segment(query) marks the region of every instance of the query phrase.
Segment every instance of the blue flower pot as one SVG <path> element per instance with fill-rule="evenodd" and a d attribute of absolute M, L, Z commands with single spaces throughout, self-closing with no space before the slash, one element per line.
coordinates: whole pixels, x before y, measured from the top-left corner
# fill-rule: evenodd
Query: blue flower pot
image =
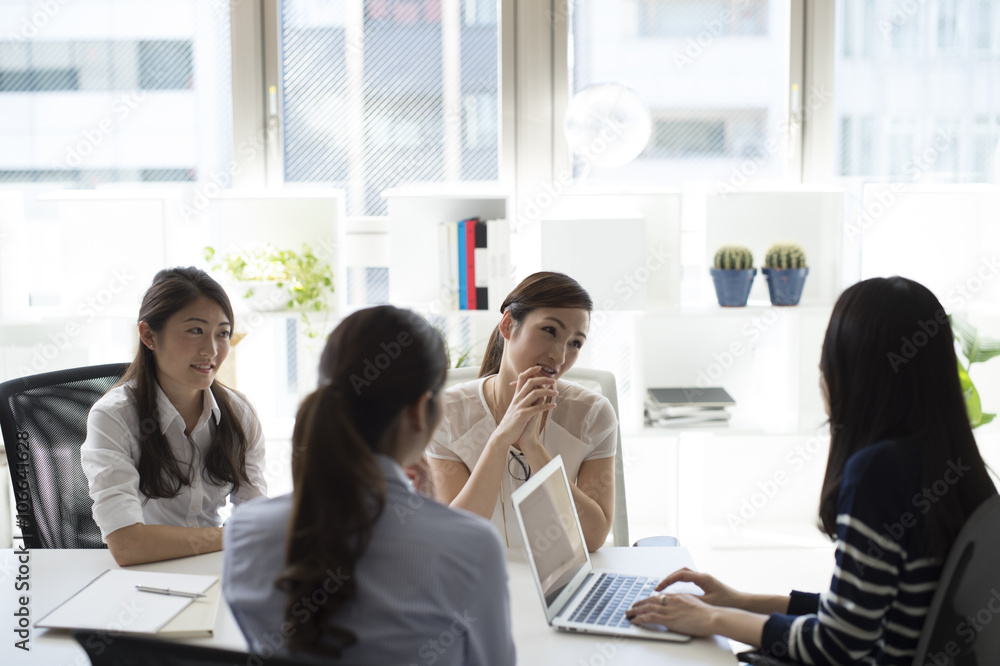
<path fill-rule="evenodd" d="M 804 286 L 805 279 L 809 272 L 809 268 L 791 269 L 762 268 L 762 272 L 766 276 L 772 305 L 781 306 L 793 306 L 799 303 Z"/>
<path fill-rule="evenodd" d="M 746 306 L 753 281 L 757 272 L 756 268 L 741 270 L 731 270 L 711 268 L 711 273 L 720 306 Z"/>

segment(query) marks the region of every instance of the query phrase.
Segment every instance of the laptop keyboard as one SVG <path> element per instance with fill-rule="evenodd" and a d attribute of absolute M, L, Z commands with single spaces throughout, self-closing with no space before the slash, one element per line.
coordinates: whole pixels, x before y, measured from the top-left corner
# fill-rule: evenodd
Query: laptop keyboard
<path fill-rule="evenodd" d="M 625 612 L 636 601 L 651 596 L 657 583 L 656 579 L 637 576 L 630 576 L 610 574 L 601 574 L 597 582 L 569 620 L 597 626 L 616 627 L 626 627 L 631 624 L 625 616 Z"/>

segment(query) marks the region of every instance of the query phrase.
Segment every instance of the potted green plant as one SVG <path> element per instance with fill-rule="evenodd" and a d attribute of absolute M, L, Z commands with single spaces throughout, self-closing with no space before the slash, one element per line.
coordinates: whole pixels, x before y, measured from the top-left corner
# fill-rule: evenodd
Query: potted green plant
<path fill-rule="evenodd" d="M 983 362 L 1000 355 L 1000 340 L 982 337 L 977 328 L 961 317 L 949 315 L 954 336 L 959 343 L 966 362 L 964 366 L 959 358 L 957 362 L 960 381 L 971 426 L 975 428 L 993 421 L 997 414 L 983 412 L 980 396 L 970 377 L 970 373 L 973 363 Z"/>
<path fill-rule="evenodd" d="M 767 279 L 771 301 L 772 305 L 781 306 L 797 305 L 800 300 L 805 280 L 809 270 L 806 264 L 805 254 L 800 246 L 792 243 L 779 243 L 771 246 L 766 253 L 765 262 L 762 272 Z"/>
<path fill-rule="evenodd" d="M 308 336 L 315 337 L 319 334 L 309 317 L 310 313 L 328 312 L 331 305 L 330 298 L 334 292 L 333 273 L 330 264 L 319 258 L 304 244 L 300 253 L 290 250 L 279 250 L 268 243 L 225 253 L 217 261 L 215 248 L 204 247 L 204 257 L 214 271 L 224 271 L 239 288 L 250 309 L 260 311 L 274 311 L 287 310 L 300 312 Z"/>
<path fill-rule="evenodd" d="M 722 246 L 715 254 L 713 266 L 710 270 L 720 306 L 746 306 L 752 284 L 757 271 L 753 266 L 753 257 L 751 251 L 744 246 Z"/>

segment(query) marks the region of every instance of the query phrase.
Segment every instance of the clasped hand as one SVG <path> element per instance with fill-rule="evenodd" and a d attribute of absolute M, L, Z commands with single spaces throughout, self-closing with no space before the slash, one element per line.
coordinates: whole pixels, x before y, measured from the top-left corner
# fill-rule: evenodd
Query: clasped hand
<path fill-rule="evenodd" d="M 510 405 L 497 427 L 497 433 L 503 443 L 514 446 L 527 454 L 542 449 L 541 435 L 544 425 L 543 415 L 557 407 L 553 401 L 558 394 L 554 387 L 556 380 L 543 374 L 540 366 L 533 366 L 519 375 L 517 380 L 511 383 L 516 389 Z"/>

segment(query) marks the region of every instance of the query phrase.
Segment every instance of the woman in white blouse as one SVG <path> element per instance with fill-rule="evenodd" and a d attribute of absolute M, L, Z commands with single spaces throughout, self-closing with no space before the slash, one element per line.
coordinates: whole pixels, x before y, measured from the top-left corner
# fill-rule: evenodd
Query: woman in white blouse
<path fill-rule="evenodd" d="M 229 497 L 234 504 L 266 494 L 263 472 L 264 445 L 260 423 L 248 401 L 240 394 L 217 383 L 216 376 L 229 351 L 234 318 L 231 304 L 223 288 L 203 270 L 177 267 L 158 272 L 142 300 L 138 319 L 139 349 L 122 382 L 96 403 L 89 414 L 87 436 L 81 451 L 82 466 L 88 478 L 94 518 L 117 563 L 123 566 L 216 551 L 222 548 L 221 509 Z"/>
<path fill-rule="evenodd" d="M 562 454 L 588 548 L 593 552 L 607 540 L 614 510 L 614 458 L 617 442 L 617 418 L 609 400 L 598 394 L 559 378 L 575 364 L 589 329 L 592 299 L 574 279 L 560 273 L 542 272 L 529 276 L 510 293 L 501 306 L 502 317 L 488 343 L 478 379 L 452 387 L 443 395 L 444 418 L 427 449 L 439 500 L 489 518 L 510 547 L 522 544 L 510 502 L 510 493 L 555 456 Z"/>

